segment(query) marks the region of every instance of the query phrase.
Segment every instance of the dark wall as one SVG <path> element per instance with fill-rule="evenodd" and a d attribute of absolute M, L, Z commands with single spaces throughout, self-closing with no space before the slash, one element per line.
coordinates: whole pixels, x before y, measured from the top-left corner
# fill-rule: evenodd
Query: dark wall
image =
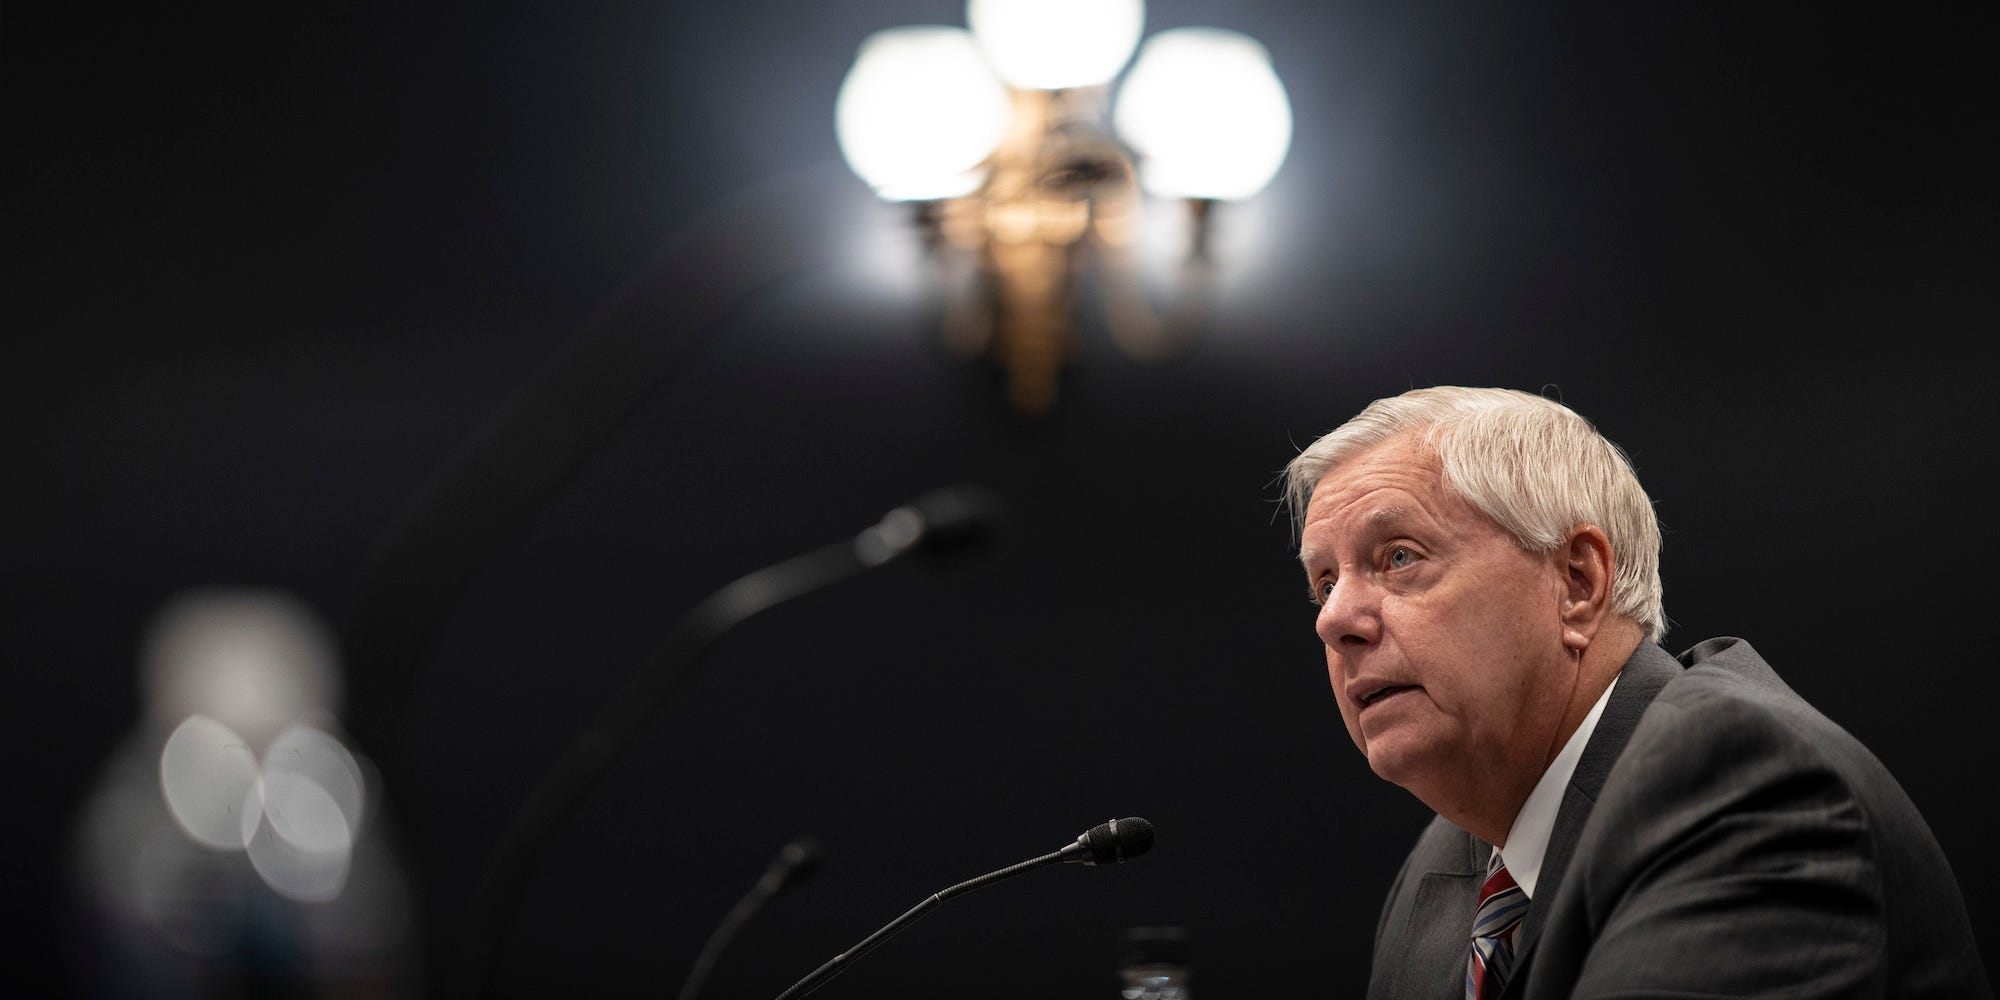
<path fill-rule="evenodd" d="M 181 588 L 214 583 L 284 587 L 335 621 L 348 654 L 348 728 L 380 770 L 414 888 L 431 986 L 453 959 L 480 861 L 525 788 L 697 599 L 737 574 L 852 533 L 907 497 L 948 482 L 983 481 L 1009 503 L 1009 528 L 983 557 L 944 569 L 904 563 L 772 612 L 725 638 L 548 849 L 500 966 L 518 995 L 672 991 L 710 929 L 787 839 L 810 832 L 828 848 L 820 872 L 753 922 L 714 973 L 713 996 L 771 995 L 934 889 L 1054 847 L 1110 815 L 1146 815 L 1161 831 L 1154 855 L 1120 870 L 1046 872 L 948 904 L 837 980 L 822 995 L 1107 996 L 1120 929 L 1160 921 L 1192 928 L 1201 994 L 1361 990 L 1377 901 L 1425 810 L 1371 775 L 1338 724 L 1272 479 L 1296 448 L 1378 396 L 1437 382 L 1552 389 L 1633 454 L 1667 531 L 1663 565 L 1674 650 L 1714 634 L 1740 634 L 1900 775 L 1955 863 L 1976 927 L 2000 920 L 2000 877 L 1980 821 L 1995 805 L 1984 719 L 1994 688 L 1981 654 L 1995 550 L 1981 490 L 1999 417 L 1983 343 L 1995 327 L 1991 160 L 1974 152 L 1995 95 L 1969 25 L 1944 14 L 1607 5 L 1152 4 L 1147 29 L 1208 22 L 1249 32 L 1269 47 L 1298 119 L 1292 155 L 1271 190 L 1224 216 L 1216 331 L 1186 359 L 1147 365 L 1119 356 L 1089 313 L 1058 411 L 1036 422 L 1010 416 L 990 375 L 939 352 L 923 290 L 891 267 L 908 234 L 841 166 L 831 129 L 832 96 L 861 38 L 896 23 L 963 23 L 953 3 L 737 3 L 202 9 L 11 11 L 1 41 L 9 111 L 6 434 L 9 505 L 0 609 L 12 782 L 5 890 L 18 920 L 11 967 L 58 994 L 81 988 L 60 922 L 65 843 L 99 766 L 137 719 L 136 648 L 150 614 Z"/>

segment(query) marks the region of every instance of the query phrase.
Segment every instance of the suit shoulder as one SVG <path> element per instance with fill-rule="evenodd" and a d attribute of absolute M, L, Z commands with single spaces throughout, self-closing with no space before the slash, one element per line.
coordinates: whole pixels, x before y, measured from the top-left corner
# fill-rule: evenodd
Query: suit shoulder
<path fill-rule="evenodd" d="M 1762 760 L 1784 760 L 1843 773 L 1868 772 L 1872 779 L 1886 772 L 1881 764 L 1854 736 L 1786 687 L 1767 685 L 1754 677 L 1699 665 L 1671 681 L 1645 711 L 1633 735 L 1631 750 L 1643 755 L 1683 760 L 1688 766 L 1733 772 Z"/>
<path fill-rule="evenodd" d="M 1657 709 L 1682 716 L 1673 731 L 1685 736 L 1703 735 L 1712 740 L 1715 730 L 1728 730 L 1744 737 L 1755 735 L 1783 744 L 1802 743 L 1825 750 L 1828 740 L 1866 754 L 1854 737 L 1795 692 L 1747 642 L 1732 638 L 1708 640 L 1678 657 L 1687 668 L 1664 686 L 1646 715 Z"/>
<path fill-rule="evenodd" d="M 1863 743 L 1783 684 L 1753 652 L 1732 662 L 1699 661 L 1668 683 L 1641 717 L 1625 756 L 1619 791 L 1658 810 L 1670 801 L 1689 811 L 1690 816 L 1742 810 L 1760 814 L 1787 813 L 1802 816 L 1815 810 L 1848 816 L 1876 842 L 1934 844 L 1934 838 L 1912 801 L 1884 763 Z"/>

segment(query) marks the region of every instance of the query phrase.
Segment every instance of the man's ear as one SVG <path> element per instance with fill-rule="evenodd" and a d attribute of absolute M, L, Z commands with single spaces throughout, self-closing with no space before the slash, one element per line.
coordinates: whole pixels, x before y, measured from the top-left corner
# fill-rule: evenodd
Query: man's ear
<path fill-rule="evenodd" d="M 1564 592 L 1560 613 L 1564 645 L 1578 652 L 1588 647 L 1604 620 L 1611 612 L 1611 592 L 1615 561 L 1607 535 L 1596 525 L 1582 524 L 1572 529 L 1568 539 L 1558 550 L 1564 576 Z"/>

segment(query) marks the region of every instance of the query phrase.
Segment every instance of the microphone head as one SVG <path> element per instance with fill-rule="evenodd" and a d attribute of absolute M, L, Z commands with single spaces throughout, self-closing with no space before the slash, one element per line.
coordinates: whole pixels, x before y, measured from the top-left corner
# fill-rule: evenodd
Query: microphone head
<path fill-rule="evenodd" d="M 774 863 L 784 866 L 790 873 L 790 877 L 794 879 L 802 878 L 812 873 L 824 852 L 818 841 L 810 836 L 802 836 L 782 847 Z"/>
<path fill-rule="evenodd" d="M 801 836 L 784 846 L 773 858 L 758 883 L 758 889 L 767 894 L 773 894 L 788 885 L 812 874 L 823 852 L 819 842 L 810 836 Z"/>
<path fill-rule="evenodd" d="M 1148 820 L 1138 817 L 1129 817 L 1122 819 L 1115 819 L 1087 830 L 1065 854 L 1073 856 L 1064 859 L 1090 865 L 1105 865 L 1118 864 L 1146 853 L 1154 843 L 1154 828 Z"/>
<path fill-rule="evenodd" d="M 976 547 L 990 539 L 1002 520 L 1004 505 L 990 489 L 974 484 L 962 484 L 931 491 L 889 511 L 878 523 L 862 532 L 856 539 L 856 553 L 865 565 L 875 566 L 915 550 L 924 556 L 947 557 Z"/>

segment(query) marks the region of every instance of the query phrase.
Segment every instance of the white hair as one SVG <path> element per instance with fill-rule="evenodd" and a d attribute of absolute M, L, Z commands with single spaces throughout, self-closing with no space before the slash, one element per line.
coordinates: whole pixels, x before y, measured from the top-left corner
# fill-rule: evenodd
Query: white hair
<path fill-rule="evenodd" d="M 1351 419 L 1306 447 L 1286 467 L 1286 500 L 1297 536 L 1312 492 L 1328 472 L 1361 451 L 1401 434 L 1419 432 L 1441 462 L 1444 484 L 1507 531 L 1525 551 L 1552 553 L 1578 524 L 1593 524 L 1605 532 L 1613 552 L 1612 610 L 1644 626 L 1647 638 L 1656 641 L 1667 631 L 1657 559 L 1662 541 L 1653 507 L 1624 452 L 1575 412 L 1549 399 L 1510 389 L 1438 386 L 1376 400 Z"/>

